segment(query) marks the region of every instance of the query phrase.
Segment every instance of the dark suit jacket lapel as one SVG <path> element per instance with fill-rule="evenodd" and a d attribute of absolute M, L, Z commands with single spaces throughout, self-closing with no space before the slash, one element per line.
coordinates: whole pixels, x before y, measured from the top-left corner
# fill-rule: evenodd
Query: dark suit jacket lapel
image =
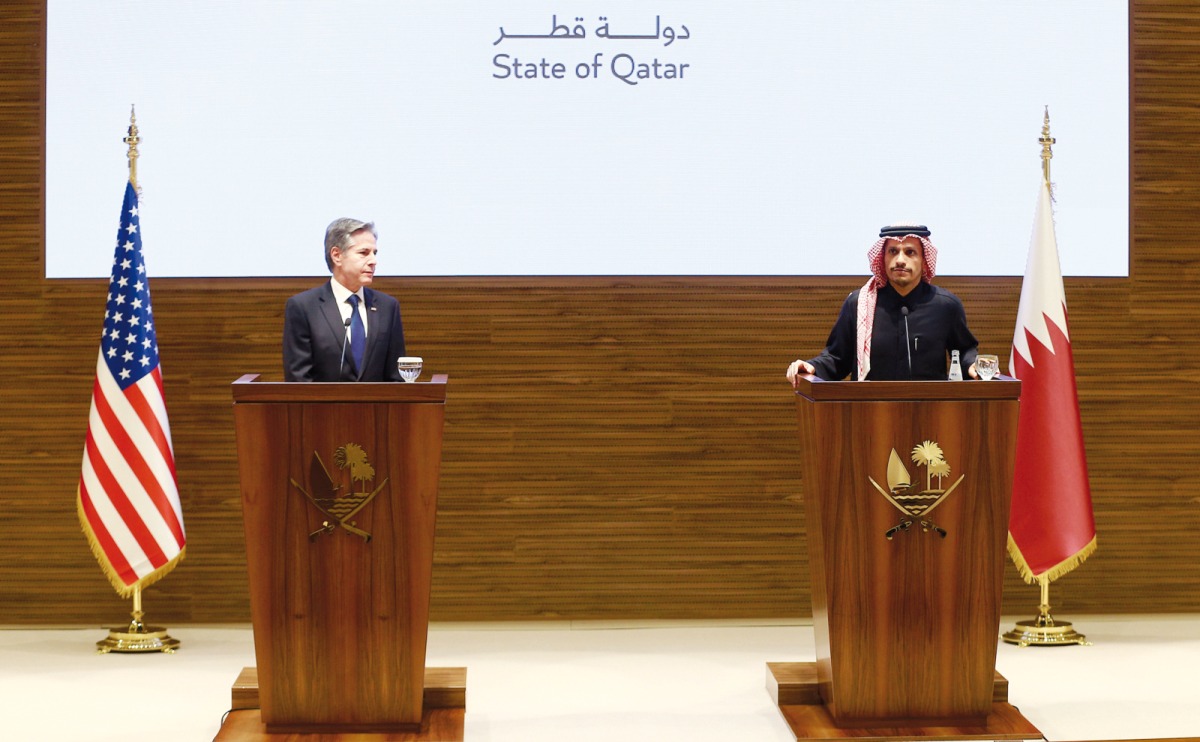
<path fill-rule="evenodd" d="M 364 299 L 367 309 L 368 323 L 367 330 L 368 334 L 364 357 L 363 368 L 369 367 L 372 355 L 378 351 L 378 346 L 385 334 L 382 330 L 381 324 L 383 320 L 377 309 L 375 292 L 369 288 L 364 288 Z M 363 369 L 359 369 L 359 378 L 361 378 Z"/>
<path fill-rule="evenodd" d="M 345 335 L 347 329 L 333 293 L 330 284 L 326 283 L 320 295 L 321 303 L 320 310 L 327 323 L 329 331 L 339 347 L 345 342 Z M 351 354 L 347 352 L 345 360 L 353 367 L 353 361 Z"/>
<path fill-rule="evenodd" d="M 327 283 L 321 293 L 321 312 L 327 323 L 329 331 L 340 342 L 344 333 L 345 328 L 343 319 L 339 308 L 333 295 L 332 288 Z"/>

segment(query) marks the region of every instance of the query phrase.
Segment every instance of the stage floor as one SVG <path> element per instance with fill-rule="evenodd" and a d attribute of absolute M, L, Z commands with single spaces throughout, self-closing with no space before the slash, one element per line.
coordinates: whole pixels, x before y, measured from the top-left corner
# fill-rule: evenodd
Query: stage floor
<path fill-rule="evenodd" d="M 766 663 L 814 660 L 813 629 L 807 622 L 561 622 L 504 624 L 436 624 L 431 627 L 427 665 L 468 667 L 465 737 L 470 742 L 646 741 L 792 742 L 792 736 L 765 689 Z M 0 629 L 0 696 L 7 712 L 3 739 L 49 742 L 209 742 L 218 732 L 223 714 L 230 708 L 230 688 L 243 667 L 255 664 L 250 627 L 168 626 L 171 635 L 183 643 L 175 655 L 96 655 L 93 644 L 107 635 L 105 629 Z M 1022 649 L 1001 643 L 996 668 L 1010 681 L 1010 701 L 1052 742 L 1200 737 L 1200 691 L 1196 678 L 1200 660 L 1200 615 L 1166 616 L 1067 616 L 1095 645 Z M 1004 619 L 1002 630 L 1010 628 L 1018 616 Z"/>

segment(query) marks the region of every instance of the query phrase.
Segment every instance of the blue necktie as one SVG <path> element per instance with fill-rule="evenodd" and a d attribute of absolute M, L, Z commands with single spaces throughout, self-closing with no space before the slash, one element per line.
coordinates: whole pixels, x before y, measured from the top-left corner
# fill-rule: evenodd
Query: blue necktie
<path fill-rule="evenodd" d="M 350 296 L 347 301 L 351 306 L 350 345 L 352 355 L 357 373 L 361 376 L 363 359 L 365 348 L 365 326 L 358 310 L 359 298 L 356 294 Z"/>

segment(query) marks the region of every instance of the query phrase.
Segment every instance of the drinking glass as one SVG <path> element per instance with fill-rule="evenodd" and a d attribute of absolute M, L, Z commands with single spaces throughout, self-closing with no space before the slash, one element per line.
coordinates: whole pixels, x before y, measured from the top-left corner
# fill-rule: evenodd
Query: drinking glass
<path fill-rule="evenodd" d="M 404 382 L 413 382 L 418 378 L 422 371 L 423 361 L 422 357 L 400 357 L 397 361 L 398 370 L 400 375 Z"/>
<path fill-rule="evenodd" d="M 976 370 L 981 379 L 986 381 L 990 380 L 999 374 L 999 360 L 996 355 L 986 354 L 981 354 L 977 356 L 975 364 Z"/>

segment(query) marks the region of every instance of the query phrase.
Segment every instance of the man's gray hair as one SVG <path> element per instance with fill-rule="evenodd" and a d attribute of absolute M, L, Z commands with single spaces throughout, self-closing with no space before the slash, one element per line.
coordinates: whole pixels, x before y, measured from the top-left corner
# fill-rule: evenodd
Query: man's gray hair
<path fill-rule="evenodd" d="M 336 247 L 342 250 L 349 246 L 351 235 L 362 230 L 369 230 L 375 238 L 379 238 L 373 222 L 364 222 L 360 220 L 349 218 L 339 218 L 331 223 L 326 230 L 324 242 L 324 250 L 325 260 L 328 268 L 332 273 L 333 267 L 333 261 L 331 255 L 332 248 Z"/>

